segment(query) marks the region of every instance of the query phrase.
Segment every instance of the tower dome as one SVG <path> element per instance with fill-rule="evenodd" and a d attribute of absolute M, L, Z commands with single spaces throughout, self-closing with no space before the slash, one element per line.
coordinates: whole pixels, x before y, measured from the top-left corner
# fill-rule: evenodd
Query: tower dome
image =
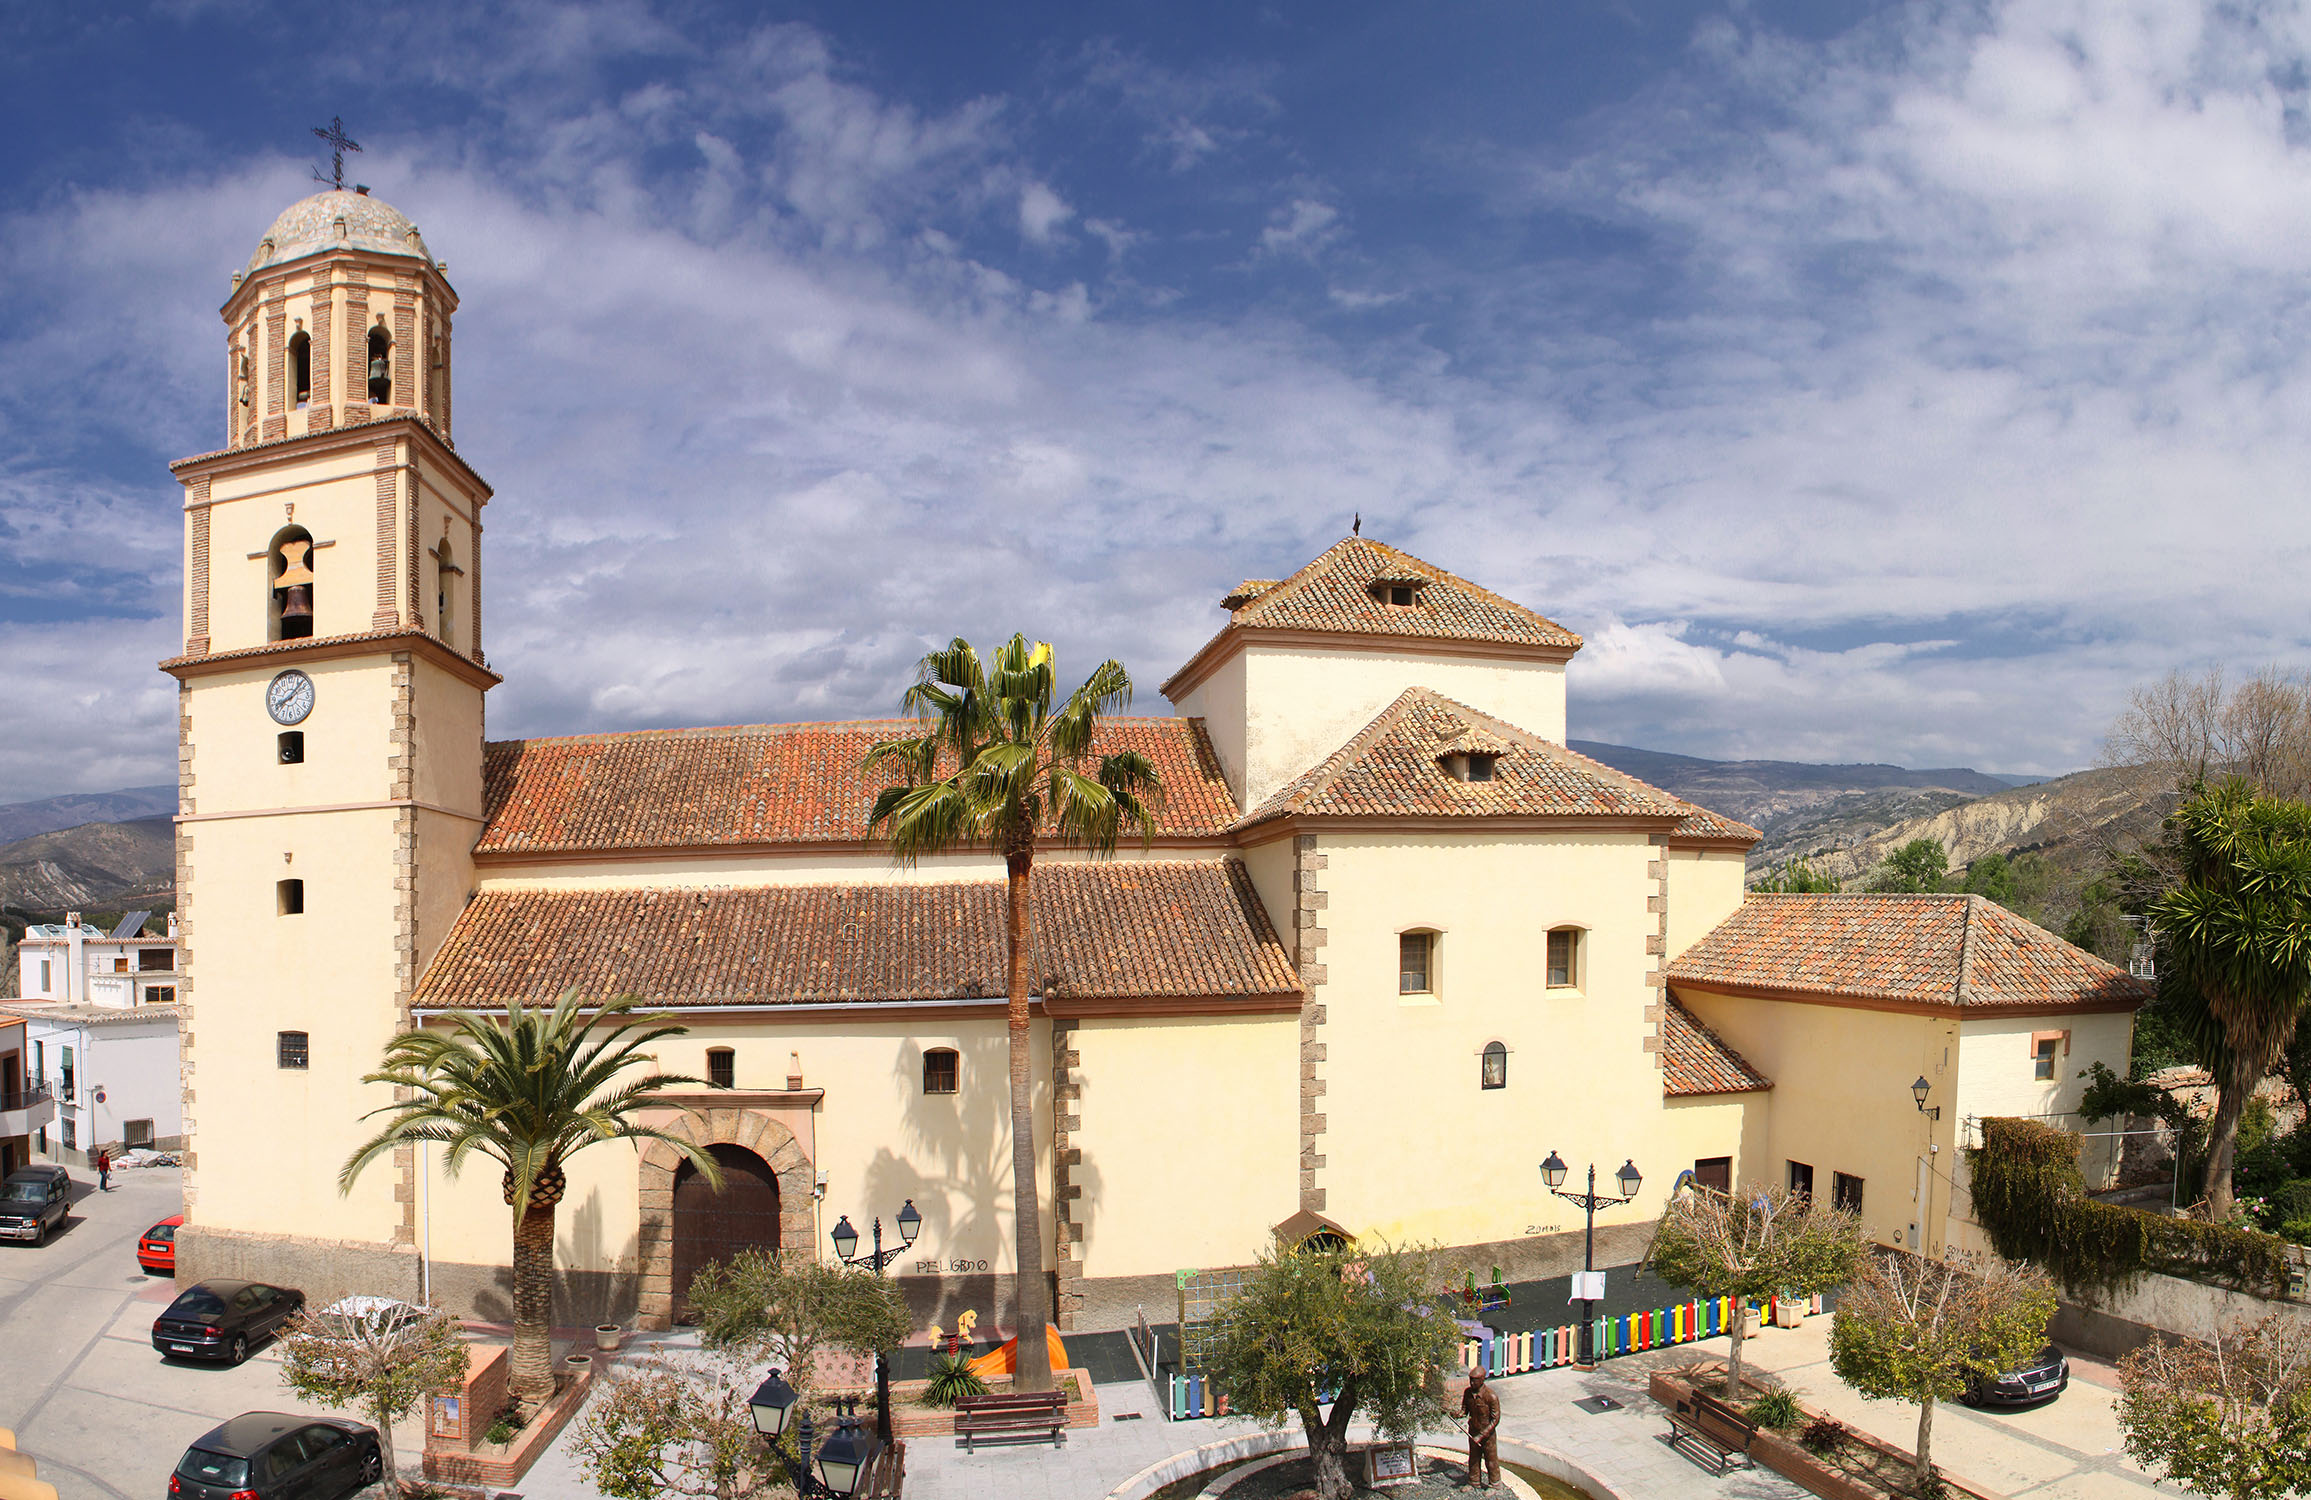
<path fill-rule="evenodd" d="M 331 190 L 312 195 L 290 206 L 279 215 L 243 270 L 244 274 L 326 249 L 347 248 L 430 260 L 430 254 L 415 226 L 394 207 L 366 194 L 347 190 Z"/>

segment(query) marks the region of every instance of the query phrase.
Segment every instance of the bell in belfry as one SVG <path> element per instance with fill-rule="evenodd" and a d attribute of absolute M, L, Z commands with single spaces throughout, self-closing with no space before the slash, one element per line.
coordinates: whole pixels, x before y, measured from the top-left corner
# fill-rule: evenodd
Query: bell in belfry
<path fill-rule="evenodd" d="M 304 639 L 311 635 L 313 622 L 312 589 L 310 583 L 293 585 L 284 590 L 281 609 L 281 639 Z"/>
<path fill-rule="evenodd" d="M 382 404 L 390 401 L 390 376 L 388 360 L 383 353 L 373 355 L 368 367 L 368 382 L 372 401 Z"/>

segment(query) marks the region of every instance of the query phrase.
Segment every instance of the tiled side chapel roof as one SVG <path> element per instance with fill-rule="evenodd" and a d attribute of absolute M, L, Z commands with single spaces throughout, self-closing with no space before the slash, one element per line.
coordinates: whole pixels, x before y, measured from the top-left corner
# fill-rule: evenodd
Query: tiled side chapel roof
<path fill-rule="evenodd" d="M 1773 1084 L 1679 1001 L 1671 997 L 1664 1008 L 1662 1061 L 1665 1096 L 1677 1097 L 1769 1090 Z"/>
<path fill-rule="evenodd" d="M 1757 840 L 1758 831 L 1706 811 L 1559 744 L 1425 688 L 1411 688 L 1331 756 L 1274 793 L 1240 822 L 1245 828 L 1282 816 L 1344 817 L 1394 815 L 1445 817 L 1531 816 L 1678 818 L 1672 836 Z M 1470 746 L 1495 755 L 1490 780 L 1464 781 L 1447 772 L 1443 758 Z"/>
<path fill-rule="evenodd" d="M 2152 998 L 2154 987 L 1982 897 L 1962 895 L 1752 893 L 1739 909 L 1669 965 L 1670 981 L 1702 988 L 1774 992 L 1796 996 L 2025 1014 L 2049 1011 L 2131 1009 Z"/>
<path fill-rule="evenodd" d="M 709 1006 L 1002 998 L 1005 992 L 1005 886 L 991 880 L 699 889 L 644 888 L 484 891 L 468 904 L 416 990 L 418 1007 L 453 1009 L 551 1002 L 573 985 L 588 998 L 636 993 L 652 1004 Z M 1036 995 L 1054 985 L 1065 1000 L 1193 1000 L 1297 1002 L 1300 984 L 1239 860 L 1040 863 L 1033 873 L 1030 981 Z"/>
<path fill-rule="evenodd" d="M 1372 539 L 1359 536 L 1343 539 L 1283 581 L 1247 580 L 1228 596 L 1246 601 L 1234 607 L 1228 628 L 1270 628 L 1435 638 L 1578 649 L 1582 638 L 1563 626 L 1474 583 Z M 1409 607 L 1388 605 L 1373 589 L 1383 581 L 1415 584 L 1415 602 Z"/>
<path fill-rule="evenodd" d="M 885 782 L 862 771 L 863 757 L 876 741 L 917 732 L 914 720 L 896 719 L 639 732 L 490 743 L 484 750 L 484 829 L 475 848 L 478 854 L 678 848 L 865 840 L 872 801 Z M 1233 822 L 1236 806 L 1199 720 L 1120 716 L 1106 721 L 1093 753 L 1137 749 L 1154 761 L 1168 792 L 1157 832 L 1177 836 L 1215 835 Z"/>

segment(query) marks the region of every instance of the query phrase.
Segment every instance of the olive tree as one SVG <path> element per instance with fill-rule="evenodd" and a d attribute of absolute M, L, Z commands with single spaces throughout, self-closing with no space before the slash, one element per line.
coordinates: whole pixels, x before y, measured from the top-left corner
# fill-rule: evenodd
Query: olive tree
<path fill-rule="evenodd" d="M 1354 1417 L 1365 1415 L 1387 1439 L 1403 1441 L 1452 1418 L 1444 1395 L 1443 1370 L 1458 1359 L 1460 1332 L 1443 1305 L 1433 1254 L 1425 1248 L 1307 1249 L 1263 1256 L 1237 1293 L 1219 1308 L 1205 1353 L 1205 1371 L 1227 1397 L 1232 1411 L 1275 1429 L 1297 1416 L 1308 1443 L 1319 1500 L 1345 1500 L 1353 1493 L 1347 1467 L 1347 1434 Z"/>
<path fill-rule="evenodd" d="M 2277 1313 L 2257 1322 L 2228 1325 L 2206 1344 L 2160 1336 L 2128 1356 L 2120 1364 L 2121 1397 L 2118 1414 L 2128 1453 L 2156 1473 L 2192 1491 L 2233 1500 L 2274 1500 L 2292 1494 L 2311 1494 L 2311 1329 L 2302 1320 Z"/>
<path fill-rule="evenodd" d="M 594 1397 L 575 1438 L 580 1467 L 595 1489 L 614 1500 L 653 1500 L 669 1495 L 691 1500 L 748 1500 L 771 1493 L 782 1480 L 770 1447 L 754 1428 L 747 1402 L 760 1372 L 734 1356 L 689 1351 L 676 1358 L 654 1354 L 615 1374 Z"/>
<path fill-rule="evenodd" d="M 777 1365 L 798 1394 L 811 1395 L 815 1385 L 815 1363 L 822 1350 L 868 1355 L 902 1345 L 910 1327 L 906 1303 L 896 1283 L 869 1270 L 824 1264 L 804 1253 L 747 1250 L 702 1268 L 690 1283 L 688 1294 L 705 1346 Z"/>
<path fill-rule="evenodd" d="M 1868 1258 L 1868 1242 L 1857 1215 L 1788 1188 L 1753 1184 L 1729 1194 L 1698 1186 L 1674 1196 L 1664 1210 L 1648 1258 L 1652 1272 L 1663 1280 L 1707 1298 L 1729 1296 L 1735 1299 L 1725 1391 L 1728 1400 L 1741 1401 L 1746 1302 L 1789 1291 L 1812 1295 L 1850 1281 Z"/>
<path fill-rule="evenodd" d="M 1914 1469 L 1915 1490 L 1922 1496 L 1935 1491 L 1930 1446 L 1935 1403 L 1962 1394 L 1970 1377 L 2014 1368 L 2042 1348 L 2058 1300 L 2051 1280 L 2039 1269 L 1995 1257 L 1956 1253 L 1939 1261 L 1896 1250 L 1873 1257 L 1842 1293 L 1831 1328 L 1831 1364 L 1837 1375 L 1866 1398 L 1913 1401 L 1920 1410 Z"/>
<path fill-rule="evenodd" d="M 300 1314 L 285 1327 L 279 1339 L 283 1383 L 303 1398 L 336 1408 L 357 1410 L 378 1430 L 382 1473 L 389 1494 L 399 1494 L 392 1428 L 432 1398 L 456 1393 L 462 1386 L 469 1359 L 457 1323 L 439 1310 L 427 1310 L 417 1319 L 398 1323 L 384 1316 L 322 1312 Z"/>

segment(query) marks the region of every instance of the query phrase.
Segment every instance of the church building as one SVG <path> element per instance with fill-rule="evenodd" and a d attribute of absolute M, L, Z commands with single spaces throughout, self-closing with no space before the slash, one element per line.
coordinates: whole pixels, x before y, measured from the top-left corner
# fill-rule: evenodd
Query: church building
<path fill-rule="evenodd" d="M 185 497 L 184 649 L 162 666 L 180 685 L 179 921 L 186 1190 L 180 1276 L 250 1275 L 328 1297 L 366 1291 L 507 1318 L 511 1222 L 494 1169 L 447 1177 L 431 1148 L 405 1147 L 340 1194 L 336 1176 L 389 1092 L 362 1082 L 395 1032 L 559 997 L 636 995 L 689 1028 L 656 1050 L 660 1067 L 707 1080 L 667 1115 L 725 1167 L 719 1195 L 663 1146 L 596 1145 L 573 1159 L 559 1217 L 557 1323 L 672 1320 L 697 1267 L 748 1243 L 824 1255 L 833 1226 L 920 1212 L 921 1235 L 894 1267 L 926 1321 L 970 1307 L 1000 1325 L 1011 1301 L 1011 1165 L 1003 994 L 1003 861 L 989 852 L 898 867 L 865 833 L 875 791 L 861 757 L 902 721 L 772 724 L 490 742 L 483 519 L 492 489 L 457 453 L 453 416 L 455 291 L 414 224 L 364 191 L 324 191 L 288 208 L 264 235 L 223 303 L 225 447 L 174 464 Z M 1566 748 L 1566 670 L 1582 640 L 1535 610 L 1374 539 L 1350 535 L 1284 578 L 1246 580 L 1222 598 L 1212 639 L 1161 685 L 1172 714 L 1111 720 L 1105 745 L 1144 751 L 1168 789 L 1157 837 L 1100 861 L 1051 847 L 1033 876 L 1037 1165 L 1061 1326 L 1099 1326 L 1167 1305 L 1175 1271 L 1248 1263 L 1286 1222 L 1450 1247 L 1459 1263 L 1522 1277 L 1578 1265 L 1581 1219 L 1542 1185 L 1541 1158 L 1642 1174 L 1634 1199 L 1601 1217 L 1602 1259 L 1627 1260 L 1681 1182 L 1789 1181 L 1854 1205 L 1882 1240 L 1933 1250 L 1969 1235 L 1957 1150 L 1976 1116 L 2074 1109 L 2089 1060 L 2123 1069 L 2143 984 L 1978 897 L 1744 896 L 1744 855 L 1760 835 Z"/>

